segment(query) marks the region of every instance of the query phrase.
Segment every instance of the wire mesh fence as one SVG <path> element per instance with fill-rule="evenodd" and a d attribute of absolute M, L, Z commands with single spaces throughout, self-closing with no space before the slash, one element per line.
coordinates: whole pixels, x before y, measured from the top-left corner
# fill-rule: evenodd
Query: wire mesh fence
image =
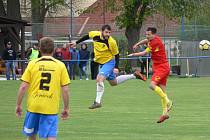
<path fill-rule="evenodd" d="M 183 76 L 192 77 L 209 76 L 210 74 L 210 66 L 209 68 L 210 62 L 210 56 L 192 56 L 190 57 L 174 57 L 168 58 L 169 62 L 172 61 L 179 61 L 175 64 L 171 63 L 170 67 L 171 69 L 171 73 L 169 74 L 176 76 Z M 152 63 L 150 63 L 150 57 L 136 57 L 132 58 L 120 58 L 120 64 L 119 69 L 120 67 L 120 73 L 118 74 L 128 74 L 133 73 L 136 69 L 143 71 L 141 72 L 148 76 L 147 77 L 151 76 L 153 72 L 152 71 Z M 92 70 L 90 69 L 94 69 L 92 64 L 93 60 L 63 60 L 64 63 L 68 62 L 70 66 L 66 66 L 70 77 L 71 71 L 70 73 L 72 67 L 71 65 L 76 62 L 76 64 L 74 68 L 75 75 L 77 80 L 82 79 L 81 76 L 82 74 L 84 78 L 84 75 L 80 69 L 79 66 L 80 62 L 86 61 L 87 63 L 86 70 L 85 70 L 88 76 L 88 79 L 94 79 L 97 77 L 93 78 L 91 77 L 92 73 L 91 74 Z M 15 71 L 17 75 L 17 77 L 21 77 L 21 76 L 28 64 L 28 60 L 14 60 L 15 67 Z M 1 61 L 0 77 L 4 79 L 6 79 L 5 74 L 6 74 L 6 70 L 5 63 Z M 142 60 L 141 62 L 142 58 L 146 60 L 146 65 L 143 65 Z M 136 65 L 132 66 L 132 62 L 136 62 Z M 144 68 L 143 70 L 142 69 L 142 64 Z M 97 68 L 100 69 L 100 67 Z M 13 71 L 12 69 L 11 72 Z"/>

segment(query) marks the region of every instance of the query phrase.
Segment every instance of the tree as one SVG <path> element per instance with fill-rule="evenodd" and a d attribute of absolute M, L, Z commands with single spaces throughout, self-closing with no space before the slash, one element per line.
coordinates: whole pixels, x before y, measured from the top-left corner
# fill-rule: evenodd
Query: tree
<path fill-rule="evenodd" d="M 46 16 L 47 12 L 50 12 L 50 9 L 55 8 L 60 5 L 64 5 L 64 0 L 31 0 L 31 17 L 32 21 L 31 22 L 33 23 L 32 28 L 32 38 L 35 39 L 40 39 L 38 38 L 42 37 L 43 33 L 43 26 L 44 20 Z"/>
<path fill-rule="evenodd" d="M 140 36 L 140 30 L 142 26 L 142 24 L 146 17 L 150 16 L 156 13 L 159 13 L 164 15 L 170 18 L 178 18 L 184 16 L 188 18 L 192 17 L 192 15 L 196 13 L 198 9 L 202 6 L 202 0 L 198 1 L 184 0 L 123 0 L 121 1 L 122 5 L 116 5 L 120 3 L 115 2 L 115 0 L 108 0 L 108 4 L 112 6 L 110 8 L 115 10 L 116 9 L 120 12 L 119 16 L 116 17 L 116 21 L 117 25 L 121 28 L 125 28 L 125 34 L 128 41 L 129 48 L 129 52 L 133 51 L 132 50 L 132 46 L 139 40 Z"/>
<path fill-rule="evenodd" d="M 62 10 L 63 7 L 67 7 L 70 8 L 71 6 L 71 1 L 74 9 L 76 7 L 74 7 L 78 2 L 79 4 L 80 0 L 73 0 L 69 1 L 61 0 L 31 0 L 31 16 L 33 25 L 32 26 L 32 38 L 34 39 L 38 39 L 42 36 L 43 32 L 43 25 L 45 18 L 47 15 L 50 16 L 52 12 L 54 15 L 57 11 Z"/>
<path fill-rule="evenodd" d="M 0 16 L 9 18 L 19 20 L 21 19 L 20 9 L 20 5 L 19 0 L 12 0 L 14 1 L 8 0 L 0 0 Z M 3 33 L 3 36 L 0 37 L 0 53 L 1 51 L 2 50 L 5 42 L 9 40 L 13 42 L 15 45 L 15 46 L 17 50 L 18 43 L 12 34 L 12 32 L 17 35 L 19 35 L 19 33 L 20 29 L 17 27 L 2 27 L 1 29 L 1 33 Z"/>
<path fill-rule="evenodd" d="M 209 12 L 210 4 L 210 0 L 205 0 L 207 1 L 202 2 L 202 7 L 201 5 L 200 10 L 197 11 L 196 14 L 194 14 L 192 18 L 188 19 L 185 18 L 184 20 L 183 29 L 185 30 L 182 30 L 181 39 L 183 40 L 198 41 L 206 39 L 207 41 L 210 37 L 210 33 L 209 35 L 210 29 L 210 21 L 209 23 L 210 17 L 210 10 Z M 186 25 L 188 26 L 185 26 Z"/>

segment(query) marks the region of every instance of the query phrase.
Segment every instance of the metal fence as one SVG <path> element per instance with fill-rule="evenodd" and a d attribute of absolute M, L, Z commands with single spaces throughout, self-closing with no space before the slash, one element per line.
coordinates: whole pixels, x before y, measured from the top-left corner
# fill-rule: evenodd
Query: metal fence
<path fill-rule="evenodd" d="M 189 58 L 190 59 L 181 59 L 179 60 L 179 64 L 181 68 L 181 73 L 182 75 L 187 73 L 188 74 L 195 74 L 201 76 L 209 76 L 210 74 L 210 62 L 209 55 L 210 57 L 210 52 L 209 50 L 205 51 L 201 51 L 198 46 L 199 46 L 199 42 L 197 41 L 183 41 L 181 44 L 180 50 L 181 56 L 185 56 Z M 187 70 L 186 63 L 189 66 Z"/>
<path fill-rule="evenodd" d="M 200 56 L 179 57 L 174 57 L 168 58 L 169 62 L 173 60 L 174 60 L 178 61 L 178 65 L 170 65 L 171 69 L 171 75 L 184 76 L 192 77 L 193 76 L 209 76 L 210 74 L 210 59 L 209 52 L 202 52 L 203 54 L 199 53 Z M 130 66 L 130 63 L 133 61 L 138 61 L 138 63 L 140 58 L 141 60 L 141 57 L 136 57 L 134 58 L 120 58 L 120 74 L 127 74 L 132 73 L 137 69 L 141 70 L 140 69 L 141 64 L 139 62 L 137 66 Z M 21 76 L 27 66 L 28 62 L 27 60 L 16 60 L 14 61 L 16 68 L 16 70 L 15 70 L 19 78 Z M 78 62 L 77 64 L 76 73 L 76 79 L 79 79 L 79 73 L 80 75 L 79 66 L 79 62 L 84 61 L 87 61 L 87 67 L 86 71 L 90 79 L 91 71 L 91 60 L 70 60 L 68 61 L 62 61 L 65 62 Z M 148 66 L 145 70 L 145 73 L 143 73 L 149 77 L 152 73 L 152 65 L 148 60 L 151 58 L 149 57 L 143 57 L 147 59 L 147 61 Z M 6 70 L 5 66 L 2 62 L 1 64 L 1 68 L 0 70 L 1 78 L 5 78 Z M 70 68 L 67 68 L 69 71 L 70 73 Z"/>
<path fill-rule="evenodd" d="M 204 52 L 198 49 L 198 42 L 204 39 L 210 40 L 210 27 L 201 25 L 184 25 L 184 31 L 182 26 L 177 23 L 175 24 L 165 24 L 152 22 L 150 23 L 144 23 L 141 30 L 140 37 L 143 38 L 145 37 L 144 32 L 148 26 L 154 26 L 158 27 L 158 34 L 162 37 L 166 50 L 168 59 L 169 57 L 169 62 L 171 66 L 173 71 L 177 71 L 182 75 L 190 74 L 203 76 L 210 75 L 209 71 L 210 71 L 208 58 L 201 58 L 198 56 L 210 56 L 210 51 Z M 75 40 L 92 30 L 100 30 L 103 23 L 98 23 L 97 18 L 93 19 L 91 23 L 86 22 L 84 21 L 88 19 L 83 17 L 83 18 L 73 20 L 72 26 L 70 26 L 70 18 L 59 18 L 49 19 L 43 24 L 36 24 L 36 27 L 42 26 L 43 30 L 43 35 L 50 36 L 54 37 L 56 41 L 56 47 L 61 47 L 65 43 L 69 42 L 69 35 L 72 29 L 72 36 Z M 113 30 L 112 34 L 117 41 L 119 48 L 121 57 L 126 58 L 128 51 L 128 43 L 126 38 L 124 34 L 125 30 L 124 29 L 120 29 L 112 22 L 110 24 Z M 30 47 L 36 41 L 31 40 L 32 38 L 32 28 L 27 26 L 26 33 L 26 47 Z M 134 67 L 138 66 L 137 62 L 136 60 Z M 92 52 L 92 47 L 88 49 Z M 190 66 L 187 69 L 187 63 Z M 96 22 L 93 25 L 93 20 Z M 184 58 L 189 57 L 189 60 Z M 89 46 L 93 46 L 91 44 Z"/>

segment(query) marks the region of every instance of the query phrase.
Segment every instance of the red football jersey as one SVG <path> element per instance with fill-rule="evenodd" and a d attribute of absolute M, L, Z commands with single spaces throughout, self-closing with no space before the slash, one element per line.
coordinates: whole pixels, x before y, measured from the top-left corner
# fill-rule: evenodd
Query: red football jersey
<path fill-rule="evenodd" d="M 153 39 L 148 42 L 148 47 L 150 51 L 151 55 L 151 58 L 153 62 L 153 64 L 165 63 L 168 62 L 167 57 L 166 59 L 166 54 L 165 47 L 162 42 L 160 37 L 159 36 L 155 36 Z"/>

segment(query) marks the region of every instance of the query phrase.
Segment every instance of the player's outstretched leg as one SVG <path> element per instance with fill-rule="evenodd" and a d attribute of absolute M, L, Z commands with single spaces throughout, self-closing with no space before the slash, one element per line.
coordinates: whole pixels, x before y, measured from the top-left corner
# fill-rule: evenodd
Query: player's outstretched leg
<path fill-rule="evenodd" d="M 141 80 L 146 81 L 146 79 L 147 79 L 145 75 L 144 75 L 138 70 L 137 69 L 134 73 L 134 74 L 136 77 L 136 78 Z"/>
<path fill-rule="evenodd" d="M 117 77 L 116 76 L 116 80 L 113 80 L 109 81 L 112 86 L 114 86 L 122 83 L 128 80 L 135 79 L 140 79 L 144 81 L 146 81 L 146 76 L 145 76 L 142 74 L 141 73 L 139 70 L 137 70 L 133 73 L 135 74 L 123 75 L 121 75 Z"/>
<path fill-rule="evenodd" d="M 131 79 L 140 79 L 144 81 L 146 81 L 146 77 L 142 74 L 141 73 L 140 71 L 135 71 L 134 74 L 126 75 L 121 75 L 113 79 L 110 78 L 116 77 L 111 75 L 109 76 L 107 80 L 109 81 L 110 85 L 115 86 L 124 82 Z M 106 77 L 102 75 L 98 75 L 97 78 L 97 82 L 96 87 L 97 85 L 97 91 L 96 98 L 94 102 L 89 108 L 90 109 L 94 109 L 102 107 L 101 102 L 102 97 L 104 92 L 104 85 L 103 81 L 107 78 Z M 112 73 L 113 75 L 115 74 L 113 73 Z"/>
<path fill-rule="evenodd" d="M 144 81 L 146 81 L 146 77 L 142 74 L 141 73 L 141 72 L 137 70 L 137 71 L 134 72 L 134 74 L 121 75 L 111 80 L 108 80 L 111 86 L 115 86 L 125 82 L 125 81 L 133 79 L 140 79 Z"/>

